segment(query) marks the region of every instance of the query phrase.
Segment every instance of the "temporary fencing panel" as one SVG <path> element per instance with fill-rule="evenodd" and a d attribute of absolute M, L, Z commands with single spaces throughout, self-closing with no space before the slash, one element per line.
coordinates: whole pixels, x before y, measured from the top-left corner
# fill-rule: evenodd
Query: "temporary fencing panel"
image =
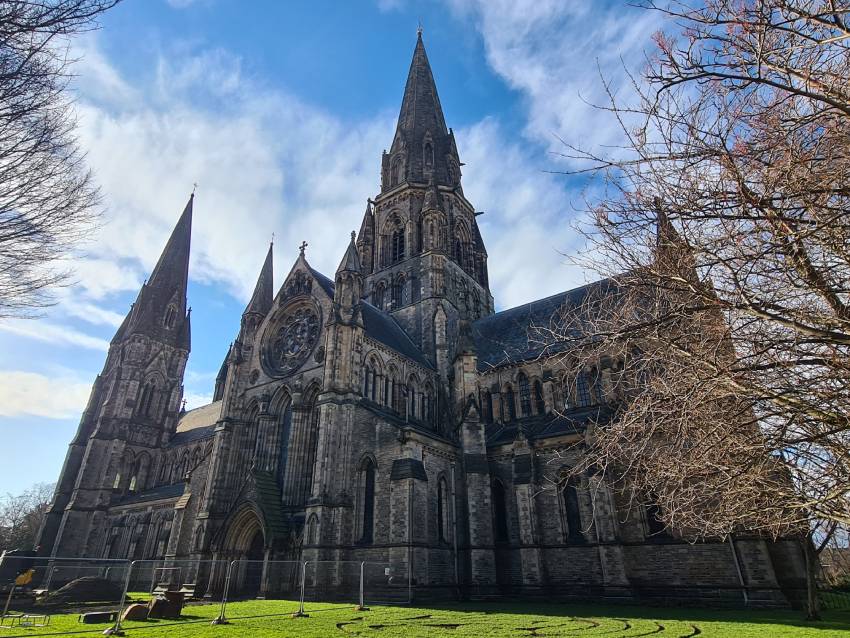
<path fill-rule="evenodd" d="M 85 628 L 76 620 L 94 618 L 96 613 L 102 627 L 107 628 L 117 620 L 122 604 L 130 563 L 126 560 L 36 557 L 3 555 L 0 559 L 0 597 L 2 608 L 0 615 L 0 636 L 27 636 L 62 633 L 67 628 L 68 632 Z M 69 625 L 68 617 L 73 617 L 76 625 Z M 61 622 L 53 622 L 57 618 L 63 618 Z"/>
<path fill-rule="evenodd" d="M 408 563 L 403 562 L 364 562 L 363 567 L 363 594 L 364 604 L 369 605 L 406 604 L 412 602 L 412 583 L 409 577 Z"/>

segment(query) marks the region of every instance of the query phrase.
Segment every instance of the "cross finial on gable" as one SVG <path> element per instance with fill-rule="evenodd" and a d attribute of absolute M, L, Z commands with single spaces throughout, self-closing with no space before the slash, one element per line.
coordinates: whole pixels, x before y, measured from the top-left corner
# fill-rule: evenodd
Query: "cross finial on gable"
<path fill-rule="evenodd" d="M 302 241 L 301 245 L 299 246 L 300 254 L 303 256 L 305 253 L 305 251 L 309 244 L 306 241 Z"/>

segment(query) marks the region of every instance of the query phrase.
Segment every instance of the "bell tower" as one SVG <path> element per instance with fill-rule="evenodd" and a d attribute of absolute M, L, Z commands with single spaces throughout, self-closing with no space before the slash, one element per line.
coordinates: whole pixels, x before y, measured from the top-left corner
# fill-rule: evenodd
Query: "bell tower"
<path fill-rule="evenodd" d="M 405 88 L 396 130 L 389 152 L 385 151 L 382 158 L 381 191 L 368 205 L 357 241 L 364 278 L 364 297 L 375 306 L 391 313 L 428 357 L 436 364 L 435 317 L 440 307 L 447 318 L 447 334 L 456 334 L 459 320 L 473 321 L 493 312 L 493 299 L 489 289 L 486 251 L 476 220 L 476 210 L 464 195 L 461 183 L 461 165 L 453 133 L 446 125 L 433 76 L 420 31 L 418 36 Z"/>

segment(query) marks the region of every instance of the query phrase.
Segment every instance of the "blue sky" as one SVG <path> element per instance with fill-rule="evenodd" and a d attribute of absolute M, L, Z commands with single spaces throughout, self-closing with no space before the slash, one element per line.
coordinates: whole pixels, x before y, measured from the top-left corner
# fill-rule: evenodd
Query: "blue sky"
<path fill-rule="evenodd" d="M 603 102 L 600 70 L 622 97 L 629 94 L 623 66 L 638 70 L 659 18 L 617 2 L 585 0 L 493 0 L 246 2 L 235 0 L 126 0 L 102 19 L 102 30 L 72 42 L 77 62 L 73 87 L 81 143 L 105 199 L 104 223 L 73 258 L 77 284 L 59 292 L 58 303 L 42 319 L 0 322 L 0 493 L 20 491 L 34 482 L 55 480 L 111 337 L 155 261 L 193 186 L 197 182 L 189 297 L 194 341 L 184 386 L 190 407 L 209 401 L 213 382 L 274 232 L 276 285 L 280 285 L 306 239 L 310 264 L 332 276 L 352 229 L 358 229 L 367 198 L 378 193 L 380 152 L 390 144 L 419 21 L 447 120 L 455 131 L 464 168 L 464 193 L 485 215 L 479 218 L 490 258 L 491 287 L 499 310 L 578 285 L 593 277 L 564 258 L 582 247 L 575 227 L 588 185 L 551 172 L 569 168 L 559 139 L 600 150 L 621 140 L 615 121 L 587 104 Z"/>

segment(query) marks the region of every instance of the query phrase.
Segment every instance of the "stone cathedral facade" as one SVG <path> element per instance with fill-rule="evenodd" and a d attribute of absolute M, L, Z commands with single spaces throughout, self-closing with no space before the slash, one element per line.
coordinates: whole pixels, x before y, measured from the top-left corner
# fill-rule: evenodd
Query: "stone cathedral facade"
<path fill-rule="evenodd" d="M 381 190 L 368 205 L 332 279 L 312 268 L 303 247 L 279 288 L 274 287 L 271 248 L 215 384 L 213 402 L 189 411 L 181 409 L 183 376 L 190 349 L 190 317 L 186 300 L 193 202 L 190 198 L 156 266 L 114 338 L 69 450 L 39 542 L 42 555 L 174 560 L 187 559 L 386 561 L 408 580 L 416 596 L 453 597 L 508 594 L 686 598 L 740 600 L 744 588 L 752 600 L 784 604 L 783 590 L 803 573 L 798 546 L 741 535 L 732 541 L 689 545 L 659 524 L 655 506 L 628 507 L 594 475 L 561 484 L 550 481 L 586 434 L 588 423 L 603 416 L 615 400 L 607 369 L 569 369 L 567 358 L 549 359 L 529 344 L 529 326 L 546 322 L 565 303 L 577 303 L 594 284 L 497 313 L 488 283 L 488 257 L 473 205 L 463 194 L 460 155 L 451 129 L 447 128 L 421 36 L 417 40 L 394 137 L 381 159 Z M 220 586 L 221 570 L 202 566 L 193 577 L 201 589 Z M 262 572 L 244 573 L 242 587 L 270 588 Z"/>

